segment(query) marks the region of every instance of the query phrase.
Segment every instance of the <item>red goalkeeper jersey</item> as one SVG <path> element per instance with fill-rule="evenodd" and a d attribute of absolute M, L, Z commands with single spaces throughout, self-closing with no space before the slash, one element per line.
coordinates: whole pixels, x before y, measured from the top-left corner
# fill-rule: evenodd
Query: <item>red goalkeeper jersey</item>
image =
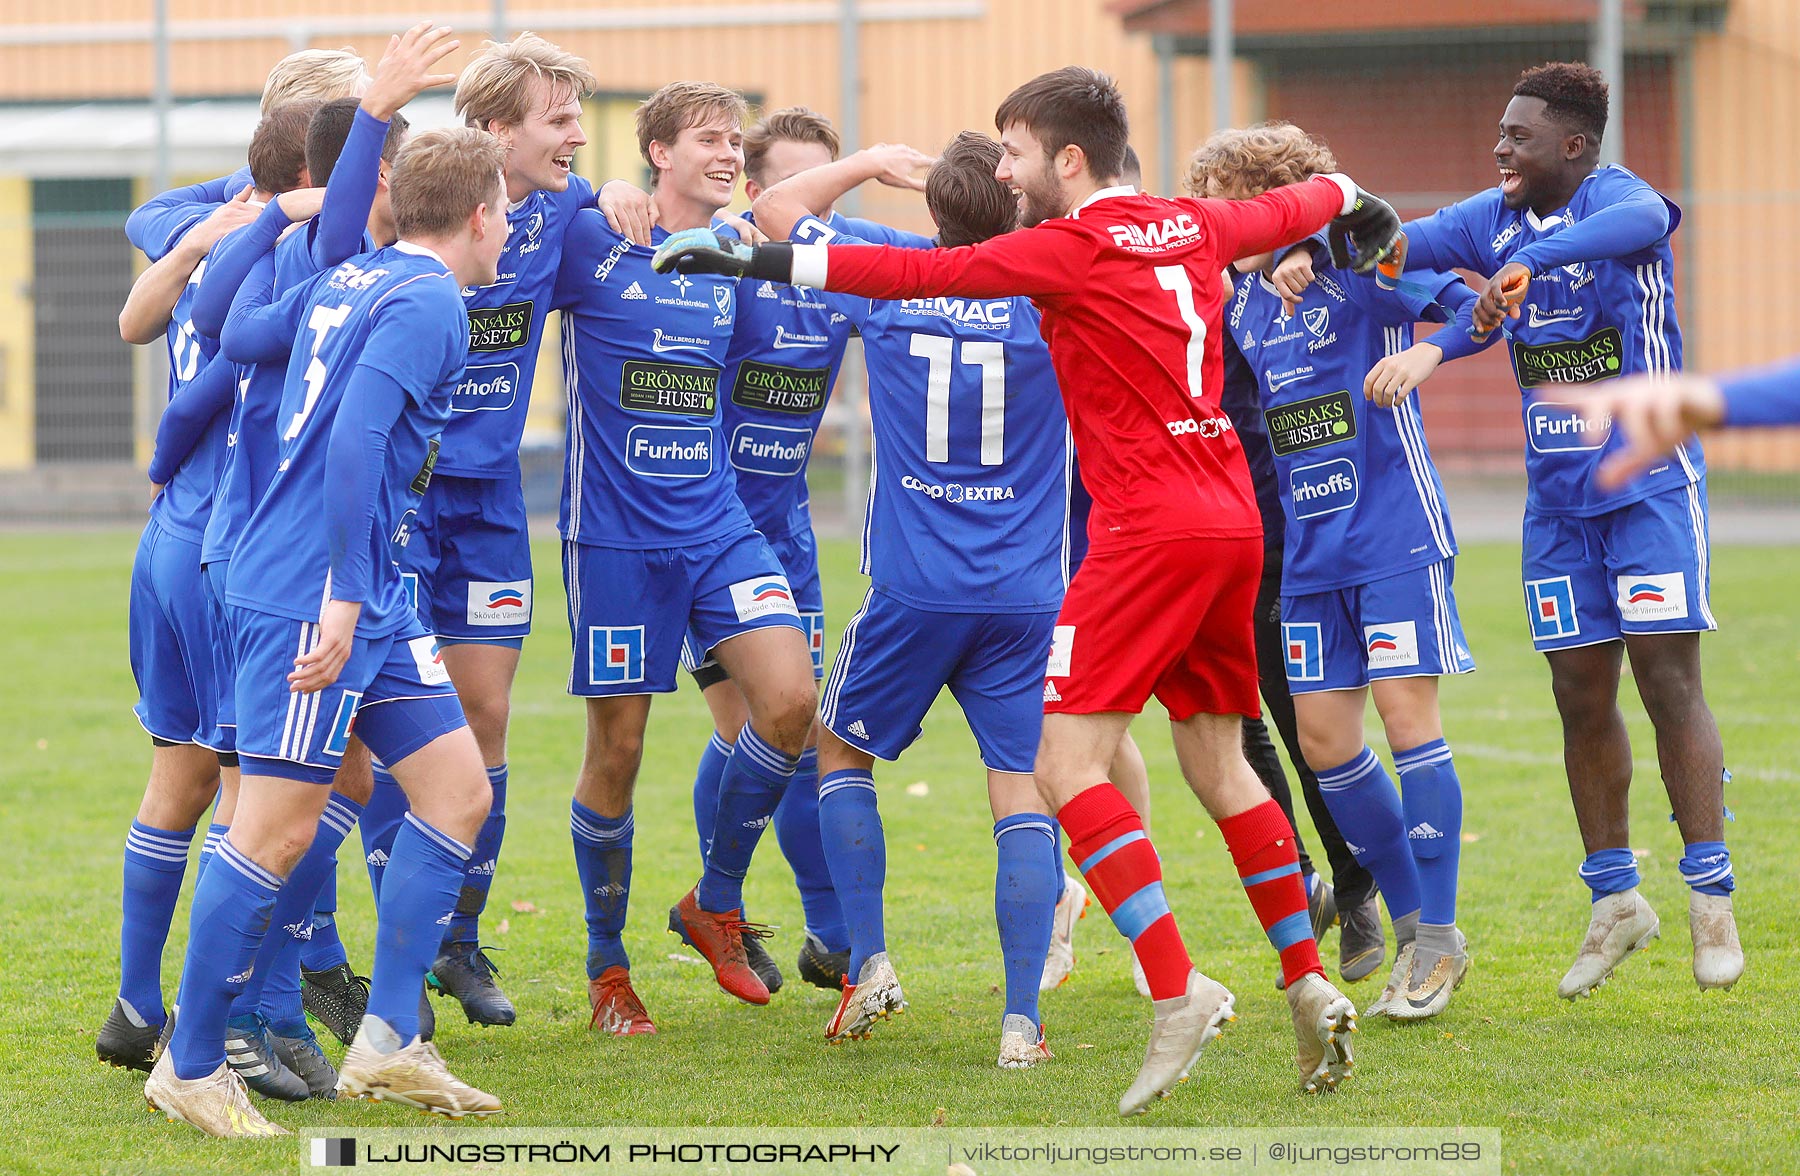
<path fill-rule="evenodd" d="M 1243 201 L 1156 198 L 1125 187 L 1102 189 L 1072 214 L 967 247 L 926 251 L 872 246 L 797 246 L 794 281 L 878 299 L 1028 295 L 1042 309 L 1042 323 L 1093 505 L 1089 528 L 1091 549 L 1126 548 L 1174 537 L 1238 537 L 1260 535 L 1260 519 L 1242 449 L 1221 406 L 1223 269 L 1233 260 L 1305 238 L 1343 210 L 1354 190 L 1334 178 L 1320 177 Z"/>

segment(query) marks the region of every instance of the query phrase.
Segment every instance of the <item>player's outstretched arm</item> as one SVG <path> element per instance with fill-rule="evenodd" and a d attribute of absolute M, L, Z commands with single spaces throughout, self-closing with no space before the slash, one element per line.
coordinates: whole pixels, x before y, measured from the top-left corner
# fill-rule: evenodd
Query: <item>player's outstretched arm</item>
<path fill-rule="evenodd" d="M 1609 427 L 1622 439 L 1622 445 L 1602 462 L 1597 481 L 1611 489 L 1625 484 L 1674 450 L 1699 429 L 1720 425 L 1725 417 L 1725 399 L 1717 382 L 1705 377 L 1680 373 L 1662 376 L 1637 376 L 1605 383 L 1580 399 L 1579 407 L 1590 426 Z"/>
<path fill-rule="evenodd" d="M 245 365 L 288 361 L 314 282 L 304 282 L 291 288 L 279 299 L 272 300 L 272 282 L 266 285 L 247 283 L 239 289 L 226 323 L 220 335 L 220 353 L 233 362 Z"/>
<path fill-rule="evenodd" d="M 170 190 L 151 198 L 132 212 L 127 218 L 126 233 L 128 240 L 152 261 L 161 260 L 189 230 L 201 222 L 220 204 L 251 187 L 247 168 L 230 176 Z"/>
<path fill-rule="evenodd" d="M 302 189 L 283 194 L 266 205 L 242 232 L 231 235 L 214 252 L 193 304 L 191 320 L 196 331 L 211 338 L 221 337 L 236 294 L 261 261 L 271 258 L 272 251 L 282 232 L 291 224 L 317 211 L 323 193 L 317 189 Z"/>
<path fill-rule="evenodd" d="M 187 459 L 216 416 L 222 411 L 229 411 L 237 384 L 237 366 L 216 355 L 201 370 L 199 374 L 172 397 L 159 418 L 152 457 L 147 472 L 152 485 L 164 485 Z"/>
<path fill-rule="evenodd" d="M 140 274 L 120 312 L 119 323 L 121 337 L 128 343 L 143 344 L 158 340 L 167 327 L 174 309 L 193 272 L 215 243 L 232 230 L 256 219 L 259 210 L 248 201 L 251 190 L 246 188 L 235 199 L 218 206 L 176 244 L 174 248 Z"/>
<path fill-rule="evenodd" d="M 904 144 L 876 144 L 833 162 L 796 174 L 766 189 L 752 206 L 759 226 L 774 240 L 789 238 L 795 225 L 809 215 L 823 218 L 837 200 L 866 181 L 875 180 L 888 186 L 924 191 L 924 179 L 917 173 L 931 164 L 934 159 Z"/>

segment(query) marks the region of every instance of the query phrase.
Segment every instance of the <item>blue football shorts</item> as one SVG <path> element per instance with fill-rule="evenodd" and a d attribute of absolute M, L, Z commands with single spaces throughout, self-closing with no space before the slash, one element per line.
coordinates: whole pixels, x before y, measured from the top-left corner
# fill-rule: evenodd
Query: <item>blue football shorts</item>
<path fill-rule="evenodd" d="M 434 476 L 420 504 L 398 561 L 422 625 L 444 644 L 473 643 L 506 644 L 518 649 L 531 628 L 533 581 L 528 522 L 522 487 L 517 480 Z"/>
<path fill-rule="evenodd" d="M 1359 688 L 1379 679 L 1462 674 L 1476 668 L 1459 618 L 1452 586 L 1455 560 L 1446 559 L 1390 577 L 1340 589 L 1281 598 L 1282 636 L 1287 679 L 1292 695 Z"/>

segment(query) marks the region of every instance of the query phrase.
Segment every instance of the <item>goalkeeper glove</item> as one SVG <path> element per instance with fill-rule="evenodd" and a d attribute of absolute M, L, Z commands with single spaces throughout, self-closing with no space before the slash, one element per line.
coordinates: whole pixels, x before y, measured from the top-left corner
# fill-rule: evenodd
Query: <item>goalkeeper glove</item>
<path fill-rule="evenodd" d="M 792 269 L 792 245 L 785 242 L 771 242 L 756 247 L 722 235 L 709 228 L 693 228 L 670 234 L 656 251 L 651 264 L 655 272 L 709 273 L 735 277 L 749 277 L 786 283 L 790 281 Z"/>
<path fill-rule="evenodd" d="M 1389 204 L 1359 187 L 1349 210 L 1334 218 L 1330 223 L 1327 234 L 1333 265 L 1339 268 L 1348 268 L 1359 274 L 1367 274 L 1382 261 L 1397 253 L 1399 263 L 1403 264 L 1404 248 L 1400 217 Z M 1392 277 L 1397 282 L 1397 268 Z"/>
<path fill-rule="evenodd" d="M 1528 288 L 1531 275 L 1528 267 L 1516 262 L 1511 262 L 1501 268 L 1482 295 L 1482 302 L 1477 305 L 1469 331 L 1470 336 L 1476 343 L 1484 343 L 1492 332 L 1506 318 L 1518 319 Z"/>

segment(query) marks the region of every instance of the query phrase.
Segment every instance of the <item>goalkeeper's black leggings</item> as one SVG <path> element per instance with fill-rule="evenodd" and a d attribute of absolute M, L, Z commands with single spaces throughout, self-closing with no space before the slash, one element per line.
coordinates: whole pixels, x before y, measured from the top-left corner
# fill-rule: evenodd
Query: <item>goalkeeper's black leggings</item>
<path fill-rule="evenodd" d="M 1255 612 L 1255 642 L 1265 719 L 1272 719 L 1300 779 L 1302 793 L 1329 864 L 1339 910 L 1347 910 L 1367 900 L 1375 891 L 1374 879 L 1355 859 L 1322 799 L 1317 779 L 1301 754 L 1294 708 L 1285 674 L 1280 615 L 1281 549 L 1267 549 Z M 1263 720 L 1245 719 L 1243 726 L 1245 757 L 1294 826 L 1302 871 L 1314 870 L 1301 835 L 1285 770 Z"/>

